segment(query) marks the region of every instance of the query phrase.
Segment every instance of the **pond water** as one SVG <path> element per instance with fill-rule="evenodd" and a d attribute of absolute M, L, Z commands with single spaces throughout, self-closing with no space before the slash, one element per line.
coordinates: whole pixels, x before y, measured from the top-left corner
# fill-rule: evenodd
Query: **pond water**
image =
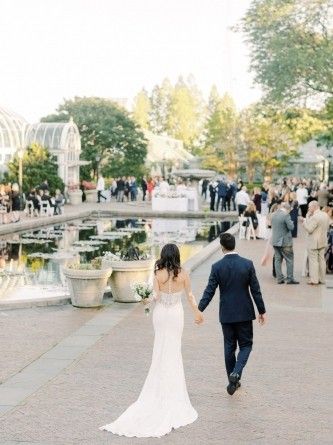
<path fill-rule="evenodd" d="M 0 300 L 30 299 L 67 295 L 68 291 L 65 279 L 62 272 L 62 267 L 74 259 L 87 262 L 108 252 L 115 253 L 126 250 L 133 245 L 150 250 L 154 257 L 158 258 L 161 247 L 168 242 L 174 242 L 179 246 L 181 254 L 181 261 L 184 262 L 217 237 L 221 233 L 229 229 L 233 223 L 229 221 L 219 222 L 215 220 L 177 219 L 102 219 L 94 219 L 76 220 L 35 230 L 7 235 L 0 238 Z"/>

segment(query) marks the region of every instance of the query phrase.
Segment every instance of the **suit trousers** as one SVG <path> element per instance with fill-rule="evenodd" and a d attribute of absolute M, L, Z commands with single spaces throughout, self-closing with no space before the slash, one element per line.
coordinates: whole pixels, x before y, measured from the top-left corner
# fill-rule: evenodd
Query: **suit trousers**
<path fill-rule="evenodd" d="M 237 373 L 241 377 L 243 369 L 246 364 L 252 349 L 253 341 L 253 324 L 251 319 L 250 321 L 246 321 L 233 323 L 222 323 L 222 328 L 224 339 L 224 346 L 225 364 L 228 377 L 233 372 Z M 237 344 L 239 348 L 239 351 L 236 360 L 236 354 Z"/>
<path fill-rule="evenodd" d="M 284 277 L 282 273 L 282 260 L 285 259 L 287 268 L 287 282 L 294 281 L 293 269 L 294 265 L 293 264 L 294 259 L 293 246 L 286 246 L 280 247 L 274 246 L 274 258 L 276 274 L 277 281 L 279 282 L 284 280 Z"/>
<path fill-rule="evenodd" d="M 319 249 L 308 249 L 309 271 L 310 282 L 317 284 L 320 283 L 325 283 L 326 268 L 325 253 L 326 247 Z"/>

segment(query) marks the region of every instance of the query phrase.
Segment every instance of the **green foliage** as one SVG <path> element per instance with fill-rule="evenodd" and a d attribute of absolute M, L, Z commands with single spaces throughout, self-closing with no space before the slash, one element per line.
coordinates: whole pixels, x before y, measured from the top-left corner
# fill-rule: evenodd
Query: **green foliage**
<path fill-rule="evenodd" d="M 45 117 L 42 121 L 51 122 L 68 121 L 68 117 L 72 116 L 80 131 L 83 159 L 91 162 L 90 167 L 82 169 L 82 179 L 89 179 L 92 169 L 94 177 L 99 168 L 105 176 L 133 175 L 139 175 L 144 167 L 144 163 L 147 152 L 147 142 L 136 124 L 130 117 L 127 111 L 111 101 L 106 99 L 95 97 L 76 97 L 72 100 L 67 100 L 58 107 L 57 114 Z"/>
<path fill-rule="evenodd" d="M 37 187 L 42 184 L 43 181 L 47 179 L 49 186 L 50 193 L 54 193 L 56 189 L 64 190 L 64 183 L 58 175 L 58 166 L 56 160 L 47 149 L 35 143 L 33 143 L 25 150 L 22 161 L 23 169 L 23 190 L 25 194 L 33 188 Z M 12 161 L 8 165 L 8 180 L 12 182 L 18 182 L 19 174 L 19 159 L 17 154 Z"/>
<path fill-rule="evenodd" d="M 218 94 L 217 89 L 213 87 L 210 95 L 208 107 L 209 111 L 209 116 L 206 125 L 206 135 L 205 148 L 203 152 L 205 154 L 204 167 L 214 169 L 221 173 L 226 171 L 233 176 L 236 172 L 236 164 L 238 140 L 238 117 L 236 107 L 232 98 L 227 93 L 221 98 Z"/>
<path fill-rule="evenodd" d="M 149 129 L 149 117 L 151 109 L 150 99 L 146 90 L 142 89 L 136 96 L 134 99 L 133 114 L 133 118 L 138 125 L 144 129 Z"/>
<path fill-rule="evenodd" d="M 200 142 L 200 138 L 203 130 L 205 117 L 205 105 L 201 93 L 195 84 L 193 77 L 189 76 L 186 82 L 181 76 L 173 87 L 168 79 L 164 79 L 161 85 L 156 85 L 149 96 L 145 90 L 141 90 L 136 97 L 134 103 L 133 116 L 141 128 L 147 129 L 158 135 L 167 135 L 183 141 L 185 148 L 193 152 L 197 152 Z"/>
<path fill-rule="evenodd" d="M 255 81 L 261 85 L 268 100 L 276 102 L 296 103 L 300 104 L 306 98 L 314 94 L 323 93 L 331 96 L 333 92 L 333 49 L 332 26 L 332 0 L 253 0 L 251 6 L 243 19 L 242 26 L 251 49 L 251 68 L 256 74 Z"/>

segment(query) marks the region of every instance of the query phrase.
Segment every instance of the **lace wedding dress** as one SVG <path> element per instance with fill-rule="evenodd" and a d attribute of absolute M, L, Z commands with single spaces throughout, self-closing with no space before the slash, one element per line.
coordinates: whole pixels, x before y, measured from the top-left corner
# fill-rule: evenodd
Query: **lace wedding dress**
<path fill-rule="evenodd" d="M 160 292 L 153 313 L 153 321 L 155 336 L 151 367 L 139 397 L 117 420 L 100 428 L 116 434 L 131 437 L 160 437 L 179 427 L 192 423 L 197 419 L 198 415 L 192 406 L 188 395 L 184 373 L 181 349 L 181 342 L 184 320 L 183 308 L 181 300 L 183 291 L 173 293 Z"/>

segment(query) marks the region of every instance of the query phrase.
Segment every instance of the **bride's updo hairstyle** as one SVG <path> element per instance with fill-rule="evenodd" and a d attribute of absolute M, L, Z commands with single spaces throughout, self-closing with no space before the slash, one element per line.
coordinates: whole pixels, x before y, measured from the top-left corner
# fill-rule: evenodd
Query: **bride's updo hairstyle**
<path fill-rule="evenodd" d="M 164 245 L 161 251 L 160 258 L 156 261 L 155 266 L 155 274 L 158 270 L 167 269 L 168 275 L 173 274 L 173 279 L 175 279 L 178 275 L 181 270 L 180 259 L 180 253 L 178 247 L 174 244 L 171 243 Z"/>

